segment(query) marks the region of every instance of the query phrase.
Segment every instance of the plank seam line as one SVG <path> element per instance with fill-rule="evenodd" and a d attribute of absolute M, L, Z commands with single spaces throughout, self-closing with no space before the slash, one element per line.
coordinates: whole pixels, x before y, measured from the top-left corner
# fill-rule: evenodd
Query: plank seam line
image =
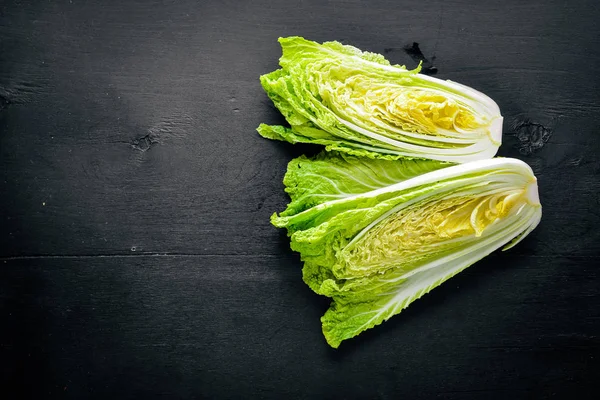
<path fill-rule="evenodd" d="M 283 257 L 286 255 L 272 254 L 238 254 L 230 253 L 217 254 L 175 253 L 140 253 L 138 254 L 75 254 L 71 255 L 67 254 L 30 255 L 10 256 L 0 256 L 0 261 L 2 261 L 36 259 L 74 259 L 97 258 L 130 258 L 153 257 L 194 257 L 198 258 L 203 257 L 278 257 Z"/>

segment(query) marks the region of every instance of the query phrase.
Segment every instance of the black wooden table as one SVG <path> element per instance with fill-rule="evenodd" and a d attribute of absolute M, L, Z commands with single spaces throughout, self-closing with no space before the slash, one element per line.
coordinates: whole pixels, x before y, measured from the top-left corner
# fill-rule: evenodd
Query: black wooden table
<path fill-rule="evenodd" d="M 435 398 L 595 398 L 600 368 L 600 306 L 598 266 L 600 262 L 600 8 L 596 1 L 325 1 L 34 1 L 1 1 L 0 5 L 0 352 L 2 398 L 308 398 L 422 399 Z M 314 148 L 264 140 L 253 131 L 260 122 L 279 123 L 283 120 L 259 87 L 258 75 L 275 69 L 280 52 L 277 36 L 300 35 L 316 41 L 337 40 L 386 55 L 391 61 L 413 67 L 424 57 L 430 74 L 471 85 L 496 99 L 505 117 L 504 142 L 498 155 L 520 158 L 530 164 L 538 176 L 544 213 L 541 225 L 515 249 L 486 258 L 414 304 L 399 316 L 332 351 L 322 337 L 319 319 L 329 301 L 314 294 L 302 283 L 299 257 L 291 252 L 285 233 L 269 225 L 269 216 L 288 202 L 281 182 L 288 160 Z"/>

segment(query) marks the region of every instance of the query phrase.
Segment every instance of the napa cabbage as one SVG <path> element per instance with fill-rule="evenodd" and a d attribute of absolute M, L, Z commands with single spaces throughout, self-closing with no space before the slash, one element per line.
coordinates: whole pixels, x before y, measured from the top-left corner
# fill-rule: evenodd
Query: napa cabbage
<path fill-rule="evenodd" d="M 325 145 L 327 150 L 335 150 L 355 155 L 387 159 L 422 158 L 459 163 L 494 157 L 501 143 L 503 118 L 497 105 L 492 99 L 474 89 L 452 81 L 433 78 L 419 73 L 420 67 L 410 70 L 398 65 L 391 65 L 382 55 L 361 51 L 357 48 L 334 41 L 321 44 L 298 37 L 279 38 L 283 53 L 280 59 L 280 69 L 260 77 L 261 85 L 275 105 L 285 117 L 291 127 L 260 125 L 257 130 L 263 137 L 295 143 L 311 143 Z"/>
<path fill-rule="evenodd" d="M 520 160 L 505 158 L 486 159 L 458 165 L 432 160 L 405 160 L 394 161 L 361 157 L 335 152 L 324 152 L 312 158 L 302 156 L 289 162 L 284 182 L 291 201 L 286 210 L 272 216 L 271 221 L 277 227 L 286 228 L 291 239 L 291 248 L 299 253 L 303 262 L 303 279 L 315 292 L 332 298 L 331 306 L 322 318 L 323 334 L 332 347 L 398 314 L 412 302 L 477 261 L 499 248 L 509 249 L 530 233 L 542 218 L 536 178 L 528 165 Z"/>

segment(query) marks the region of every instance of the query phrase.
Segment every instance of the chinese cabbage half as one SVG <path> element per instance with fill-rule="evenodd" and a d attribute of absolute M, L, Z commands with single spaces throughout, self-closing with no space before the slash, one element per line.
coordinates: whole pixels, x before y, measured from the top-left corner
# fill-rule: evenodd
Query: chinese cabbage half
<path fill-rule="evenodd" d="M 515 245 L 538 225 L 541 215 L 536 179 L 530 167 L 520 160 L 505 158 L 488 159 L 454 166 L 431 160 L 410 160 L 390 161 L 357 157 L 333 152 L 320 154 L 313 159 L 302 156 L 290 162 L 284 181 L 292 202 L 284 212 L 271 216 L 274 226 L 287 228 L 293 250 L 299 252 L 304 263 L 303 278 L 314 291 L 333 299 L 332 305 L 322 318 L 324 335 L 331 346 L 336 347 L 343 341 L 390 318 L 404 309 L 412 302 L 475 262 L 503 246 L 505 250 Z"/>
<path fill-rule="evenodd" d="M 494 157 L 501 143 L 502 119 L 497 104 L 489 97 L 469 87 L 450 81 L 446 81 L 419 74 L 420 67 L 414 70 L 407 70 L 404 66 L 392 65 L 381 55 L 368 52 L 334 41 L 320 44 L 297 37 L 279 38 L 283 54 L 280 60 L 281 69 L 261 76 L 261 85 L 292 127 L 261 125 L 257 128 L 261 135 L 270 139 L 327 145 L 327 150 L 335 150 L 375 158 L 396 159 L 403 158 L 423 158 L 460 163 Z"/>

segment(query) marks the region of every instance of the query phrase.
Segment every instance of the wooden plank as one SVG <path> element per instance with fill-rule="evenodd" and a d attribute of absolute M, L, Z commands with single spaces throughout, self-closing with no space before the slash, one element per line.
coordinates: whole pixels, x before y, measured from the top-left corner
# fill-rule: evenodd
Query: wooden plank
<path fill-rule="evenodd" d="M 212 4 L 197 10 L 189 4 L 156 11 L 164 17 L 148 22 L 154 8 L 126 16 L 133 5 L 66 7 L 55 5 L 38 5 L 8 9 L 0 35 L 7 37 L 0 83 L 7 105 L 1 113 L 3 130 L 0 152 L 0 183 L 5 197 L 0 209 L 4 226 L 0 244 L 6 255 L 128 254 L 134 251 L 182 254 L 276 254 L 278 233 L 268 225 L 269 214 L 283 209 L 287 200 L 280 183 L 288 160 L 307 149 L 262 140 L 253 130 L 261 122 L 282 121 L 259 87 L 258 75 L 275 68 L 279 52 L 275 36 L 303 31 L 304 21 L 291 22 L 286 4 L 252 7 L 265 11 L 229 19 L 248 8 Z M 358 31 L 338 35 L 334 26 L 355 20 L 360 3 L 348 2 L 336 9 L 336 24 L 304 33 L 313 39 L 339 39 L 375 51 L 386 52 L 393 62 L 415 63 L 399 50 L 405 42 L 420 41 L 428 56 L 436 55 L 437 75 L 470 84 L 496 98 L 506 115 L 504 156 L 516 156 L 530 162 L 540 177 L 540 189 L 546 212 L 540 229 L 520 250 L 565 255 L 596 255 L 600 249 L 597 193 L 600 188 L 597 134 L 588 127 L 596 127 L 598 92 L 589 88 L 596 81 L 599 50 L 572 44 L 591 40 L 594 30 L 591 14 L 579 13 L 573 4 L 560 12 L 576 16 L 579 24 L 565 24 L 563 15 L 533 13 L 541 4 L 518 5 L 504 16 L 498 7 L 476 6 L 477 17 L 485 22 L 500 17 L 499 24 L 473 23 L 460 10 L 462 5 L 427 8 L 413 6 L 397 12 L 417 20 L 408 25 L 392 24 L 388 15 L 374 32 L 370 20 L 361 21 Z M 549 141 L 533 145 L 532 131 L 517 126 L 528 121 L 549 128 Z M 383 2 L 366 12 L 379 15 L 392 4 Z M 533 15 L 526 25 L 517 16 L 522 13 Z M 326 15 L 334 9 L 317 8 Z M 543 21 L 558 27 L 550 31 Z M 252 40 L 241 32 L 253 32 Z M 33 40 L 35 48 L 26 47 Z"/>
<path fill-rule="evenodd" d="M 75 2 L 1 2 L 0 9 L 0 349 L 2 387 L 22 398 L 151 398 L 155 397 L 260 398 L 592 398 L 600 366 L 598 272 L 600 249 L 600 143 L 598 129 L 600 73 L 600 6 L 594 1 L 440 1 L 345 0 L 331 1 L 159 1 Z M 296 34 L 318 41 L 337 40 L 386 55 L 393 63 L 417 65 L 403 47 L 417 43 L 440 77 L 471 85 L 497 100 L 505 117 L 504 142 L 499 154 L 528 161 L 538 176 L 545 217 L 532 235 L 509 252 L 492 255 L 412 305 L 406 312 L 334 350 L 327 347 L 318 322 L 328 303 L 301 283 L 299 258 L 290 251 L 286 236 L 269 224 L 269 216 L 287 204 L 281 181 L 289 159 L 318 149 L 266 141 L 253 131 L 260 122 L 284 122 L 261 90 L 257 77 L 276 68 L 280 51 L 276 38 Z"/>
<path fill-rule="evenodd" d="M 16 363 L 3 365 L 2 376 L 17 383 L 31 397 L 142 397 L 147 396 L 235 398 L 266 397 L 412 398 L 416 390 L 419 398 L 547 397 L 554 393 L 584 396 L 600 365 L 599 313 L 597 303 L 598 258 L 514 257 L 503 255 L 487 258 L 411 305 L 404 313 L 333 350 L 329 348 L 321 334 L 319 318 L 327 307 L 327 299 L 314 294 L 301 281 L 298 262 L 293 258 L 240 256 L 181 256 L 81 257 L 5 260 L 0 271 L 1 326 L 15 329 L 1 329 L 2 352 Z M 39 377 L 34 386 L 29 383 L 32 376 Z"/>

